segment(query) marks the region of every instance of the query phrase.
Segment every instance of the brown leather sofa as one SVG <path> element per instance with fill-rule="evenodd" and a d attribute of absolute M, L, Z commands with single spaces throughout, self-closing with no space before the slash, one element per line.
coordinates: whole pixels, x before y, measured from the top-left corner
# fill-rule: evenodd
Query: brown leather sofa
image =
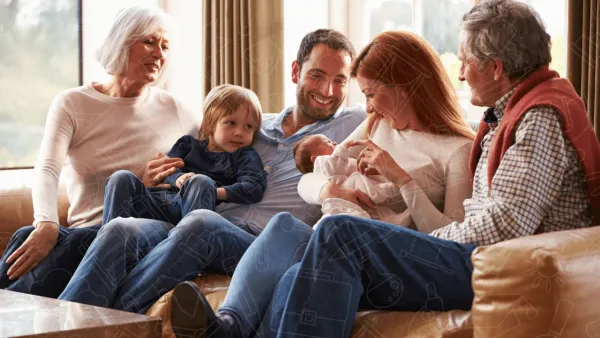
<path fill-rule="evenodd" d="M 472 311 L 424 312 L 367 311 L 358 313 L 352 337 L 362 338 L 395 337 L 572 337 L 600 337 L 600 226 L 576 231 L 557 232 L 527 237 L 478 248 L 472 256 L 474 268 L 472 283 L 475 295 Z M 4 250 L 11 235 L 20 227 L 32 223 L 32 213 L 29 172 L 25 172 L 21 187 L 10 177 L 11 187 L 0 186 L 0 253 Z M 229 278 L 221 275 L 210 274 L 195 279 L 215 309 L 221 304 L 227 291 Z M 171 291 L 156 302 L 146 314 L 163 318 L 163 337 L 174 337 L 167 314 L 170 306 Z M 59 206 L 62 224 L 66 224 L 65 220 L 68 202 L 63 188 L 60 193 Z M 0 182 L 7 182 L 8 172 L 0 172 Z"/>

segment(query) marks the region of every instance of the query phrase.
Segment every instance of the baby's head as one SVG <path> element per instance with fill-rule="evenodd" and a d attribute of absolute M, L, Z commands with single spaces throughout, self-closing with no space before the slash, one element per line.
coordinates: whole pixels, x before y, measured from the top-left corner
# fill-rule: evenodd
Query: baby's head
<path fill-rule="evenodd" d="M 258 98 L 255 93 L 250 90 L 243 87 L 227 84 L 214 87 L 208 94 L 204 103 L 204 112 L 199 134 L 199 139 L 209 140 L 209 150 L 233 152 L 240 148 L 251 145 L 258 134 L 260 130 L 262 122 L 262 109 Z"/>
<path fill-rule="evenodd" d="M 293 155 L 295 159 L 297 168 L 301 173 L 305 174 L 313 171 L 314 163 L 317 156 L 326 155 L 330 155 L 332 154 L 337 143 L 333 141 L 321 134 L 311 135 L 303 138 L 295 147 L 293 151 Z"/>

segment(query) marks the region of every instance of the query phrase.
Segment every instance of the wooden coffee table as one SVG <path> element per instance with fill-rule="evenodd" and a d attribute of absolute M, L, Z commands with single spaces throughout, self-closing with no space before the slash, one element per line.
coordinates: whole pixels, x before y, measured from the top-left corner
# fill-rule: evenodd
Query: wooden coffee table
<path fill-rule="evenodd" d="M 4 290 L 0 290 L 0 337 L 79 337 L 83 338 L 106 337 L 139 337 L 160 338 L 162 329 L 161 319 L 127 312 L 63 301 Z"/>

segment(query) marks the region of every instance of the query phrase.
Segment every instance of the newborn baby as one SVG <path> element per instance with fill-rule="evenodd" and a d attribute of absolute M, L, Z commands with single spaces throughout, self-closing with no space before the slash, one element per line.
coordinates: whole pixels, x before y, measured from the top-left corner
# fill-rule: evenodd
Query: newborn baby
<path fill-rule="evenodd" d="M 322 175 L 335 184 L 347 189 L 357 189 L 369 196 L 375 204 L 380 204 L 400 197 L 400 189 L 394 184 L 388 181 L 383 176 L 366 176 L 358 170 L 356 159 L 350 158 L 349 149 L 332 141 L 325 136 L 319 134 L 305 137 L 294 147 L 294 156 L 297 168 L 304 174 L 311 172 Z M 399 214 L 386 207 L 382 206 L 366 210 L 358 205 L 340 198 L 330 198 L 323 201 L 322 206 L 323 218 L 330 215 L 338 215 L 342 214 L 379 220 L 407 227 L 412 221 L 407 211 Z M 315 228 L 320 222 L 315 223 Z"/>

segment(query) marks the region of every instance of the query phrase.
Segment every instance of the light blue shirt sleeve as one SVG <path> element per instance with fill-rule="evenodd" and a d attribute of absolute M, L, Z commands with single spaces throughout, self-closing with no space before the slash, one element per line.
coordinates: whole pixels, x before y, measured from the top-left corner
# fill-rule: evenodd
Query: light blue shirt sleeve
<path fill-rule="evenodd" d="M 340 143 L 357 128 L 367 115 L 363 107 L 353 106 L 338 110 L 329 120 L 319 121 L 304 127 L 288 138 L 284 138 L 281 123 L 284 117 L 291 112 L 291 108 L 287 108 L 280 114 L 264 116 L 262 129 L 260 134 L 253 146 L 260 156 L 267 174 L 267 187 L 263 199 L 258 203 L 247 205 L 228 203 L 223 203 L 218 206 L 216 211 L 226 218 L 232 217 L 242 219 L 252 227 L 262 229 L 275 214 L 282 212 L 290 212 L 297 218 L 310 225 L 314 224 L 321 216 L 320 206 L 310 205 L 301 198 L 297 191 L 297 186 L 302 174 L 297 170 L 293 156 L 293 147 L 305 136 L 317 134 L 323 134 L 336 142 Z"/>

